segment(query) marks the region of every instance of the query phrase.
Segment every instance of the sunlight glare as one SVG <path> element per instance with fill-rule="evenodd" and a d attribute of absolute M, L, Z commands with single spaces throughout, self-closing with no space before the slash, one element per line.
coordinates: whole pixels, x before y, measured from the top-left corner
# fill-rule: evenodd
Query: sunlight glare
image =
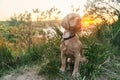
<path fill-rule="evenodd" d="M 86 28 L 87 29 L 92 27 L 90 26 L 96 26 L 102 24 L 103 24 L 103 20 L 101 18 L 97 18 L 93 19 L 89 17 L 91 16 L 85 16 L 87 17 L 83 17 L 81 22 L 82 26 L 82 28 Z"/>

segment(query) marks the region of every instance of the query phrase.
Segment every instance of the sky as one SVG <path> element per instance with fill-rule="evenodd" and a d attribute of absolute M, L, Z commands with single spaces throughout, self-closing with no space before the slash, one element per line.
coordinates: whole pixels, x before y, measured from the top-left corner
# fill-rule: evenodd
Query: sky
<path fill-rule="evenodd" d="M 37 8 L 42 11 L 48 10 L 49 9 L 53 7 L 54 7 L 58 8 L 61 12 L 61 17 L 63 17 L 67 14 L 70 13 L 71 9 L 71 5 L 72 5 L 76 8 L 78 8 L 79 6 L 80 10 L 79 14 L 82 15 L 83 15 L 84 5 L 86 2 L 86 0 L 0 0 L 0 21 L 3 20 L 7 20 L 12 16 L 15 14 L 24 13 L 26 11 L 31 12 L 33 8 L 34 9 L 38 9 Z"/>

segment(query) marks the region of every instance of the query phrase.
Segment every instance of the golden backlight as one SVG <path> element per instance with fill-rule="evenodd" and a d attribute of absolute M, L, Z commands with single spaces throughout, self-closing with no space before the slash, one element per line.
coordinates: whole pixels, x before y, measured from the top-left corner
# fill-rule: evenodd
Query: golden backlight
<path fill-rule="evenodd" d="M 86 28 L 91 28 L 91 26 L 96 26 L 102 24 L 103 24 L 103 20 L 100 18 L 96 18 L 92 19 L 91 17 L 88 16 L 84 17 L 83 17 L 81 22 L 82 28 L 88 29 Z"/>

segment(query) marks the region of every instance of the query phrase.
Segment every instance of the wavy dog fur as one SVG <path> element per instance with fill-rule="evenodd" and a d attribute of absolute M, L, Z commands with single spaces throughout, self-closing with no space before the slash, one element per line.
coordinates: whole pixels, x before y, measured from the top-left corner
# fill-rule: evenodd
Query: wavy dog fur
<path fill-rule="evenodd" d="M 60 71 L 63 72 L 65 71 L 67 59 L 68 59 L 68 62 L 72 62 L 74 63 L 74 67 L 73 71 L 72 76 L 74 76 L 74 77 L 79 75 L 78 69 L 80 60 L 82 63 L 83 63 L 87 61 L 83 53 L 83 50 L 82 45 L 79 39 L 76 35 L 77 32 L 80 31 L 81 25 L 81 19 L 79 15 L 75 13 L 71 13 L 67 15 L 66 15 L 61 22 L 62 27 L 65 29 L 65 32 L 63 33 L 62 40 L 60 47 L 61 53 L 61 66 Z M 69 39 L 66 39 L 67 38 Z"/>

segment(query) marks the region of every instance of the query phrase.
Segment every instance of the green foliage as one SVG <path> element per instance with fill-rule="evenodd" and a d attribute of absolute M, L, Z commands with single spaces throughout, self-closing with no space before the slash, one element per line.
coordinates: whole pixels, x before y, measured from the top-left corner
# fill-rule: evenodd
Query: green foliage
<path fill-rule="evenodd" d="M 8 69 L 2 67 L 2 70 L 0 70 L 0 75 L 2 75 L 7 71 L 5 70 L 13 69 L 14 67 L 14 65 L 21 66 L 36 64 L 39 64 L 40 68 L 39 74 L 45 75 L 48 79 L 49 80 L 51 79 L 52 80 L 59 78 L 66 80 L 70 80 L 71 78 L 71 73 L 67 72 L 63 74 L 62 75 L 59 71 L 60 65 L 60 47 L 59 49 L 60 43 L 60 38 L 62 33 L 61 33 L 57 27 L 53 27 L 53 28 L 56 32 L 56 35 L 46 43 L 36 44 L 38 45 L 32 45 L 26 50 L 18 55 L 18 60 L 17 60 L 10 54 L 14 54 L 7 48 L 1 48 L 0 51 L 5 53 L 7 54 L 0 54 L 4 57 L 0 59 L 0 60 L 4 58 L 5 62 L 4 60 L 5 63 L 7 58 L 7 62 L 12 63 L 11 65 L 4 65 L 9 68 L 6 68 Z M 114 63 L 114 64 L 109 62 L 108 60 L 108 63 L 105 62 L 110 58 L 110 60 L 112 55 L 114 55 L 115 56 L 115 53 L 120 53 L 119 52 L 116 48 L 116 52 L 115 52 L 115 48 L 112 48 L 112 46 L 110 46 L 110 42 L 106 42 L 106 41 L 111 39 L 110 31 L 108 30 L 111 29 L 104 26 L 100 32 L 98 36 L 96 33 L 98 31 L 95 31 L 95 33 L 89 36 L 86 36 L 80 37 L 81 42 L 82 41 L 84 48 L 84 53 L 88 60 L 89 60 L 88 64 L 83 64 L 85 65 L 80 64 L 79 71 L 81 76 L 77 79 L 75 80 L 85 80 L 90 79 L 88 80 L 93 80 L 97 78 L 104 73 L 105 73 L 103 68 L 105 68 L 109 67 L 109 69 L 114 69 L 114 66 L 118 70 L 117 67 L 119 67 L 120 66 L 115 65 L 120 63 L 118 62 L 113 61 L 116 59 L 112 59 L 112 60 Z M 119 73 L 119 71 L 114 70 L 117 73 Z M 26 31 L 22 31 L 20 32 L 24 32 Z M 112 77 L 110 78 L 114 78 L 116 77 Z M 20 39 L 22 38 L 17 38 Z M 19 34 L 18 32 L 17 34 Z M 16 29 L 15 30 L 16 32 Z M 23 40 L 24 42 L 24 39 Z M 8 57 L 5 57 L 6 56 Z"/>
<path fill-rule="evenodd" d="M 87 57 L 89 61 L 88 64 L 84 65 L 81 65 L 80 68 L 80 72 L 82 76 L 86 76 L 87 78 L 91 80 L 95 79 L 98 75 L 98 73 L 99 75 L 102 71 L 101 67 L 107 59 L 108 58 L 110 57 L 110 54 L 105 45 L 104 45 L 100 43 L 95 43 L 91 44 L 85 51 L 85 54 Z"/>
<path fill-rule="evenodd" d="M 59 72 L 60 63 L 60 39 L 62 34 L 58 28 L 58 26 L 53 25 L 52 22 L 40 22 L 38 23 L 32 22 L 36 24 L 33 26 L 31 26 L 31 14 L 27 12 L 23 13 L 25 14 L 19 14 L 21 15 L 11 17 L 11 21 L 8 21 L 10 27 L 0 23 L 0 44 L 4 42 L 4 43 L 8 45 L 0 45 L 0 76 L 1 76 L 8 71 L 6 70 L 12 70 L 20 66 L 39 64 L 40 69 L 39 74 L 41 74 L 47 76 L 48 80 L 53 80 L 59 78 L 63 80 L 70 80 L 71 78 L 71 72 L 66 72 L 63 74 Z M 119 43 L 120 38 L 119 33 L 120 35 L 120 19 L 112 25 L 108 25 L 106 24 L 98 26 L 93 30 L 90 31 L 94 32 L 89 36 L 84 36 L 80 37 L 81 42 L 83 43 L 84 49 L 84 53 L 87 58 L 89 62 L 86 64 L 80 64 L 79 69 L 80 75 L 77 80 L 97 80 L 97 79 L 101 80 L 104 79 L 99 77 L 101 76 L 105 77 L 104 76 L 103 74 L 107 74 L 105 76 L 110 77 L 105 79 L 110 79 L 110 80 L 119 78 L 120 72 L 119 68 L 120 66 L 119 64 L 120 60 L 119 58 L 120 54 L 119 55 L 120 50 L 118 50 L 120 46 L 120 41 Z M 52 39 L 48 39 L 48 41 L 44 43 L 36 44 L 31 44 L 30 40 L 34 33 L 37 29 L 41 29 L 42 30 L 38 30 L 40 34 L 42 34 L 46 35 L 41 28 L 45 28 L 45 25 L 43 26 L 42 24 L 53 26 L 52 28 L 54 29 L 56 33 L 54 37 Z M 41 20 L 52 19 L 53 15 L 55 20 L 56 18 L 57 20 L 56 14 L 57 15 L 61 12 L 55 8 L 50 8 L 52 9 L 45 11 L 47 12 L 40 12 L 38 9 L 34 10 L 34 13 L 40 13 L 40 16 L 37 16 L 37 21 L 43 21 Z M 104 17 L 96 13 L 97 16 L 97 17 L 102 18 Z M 35 25 L 39 25 L 40 28 L 36 27 Z M 95 7 L 96 12 L 97 12 L 96 8 Z M 104 11 L 103 7 L 102 11 Z M 100 14 L 103 12 L 99 12 Z M 105 13 L 107 14 L 106 10 Z M 56 15 L 53 14 L 55 13 Z M 113 45 L 115 46 L 110 46 Z"/>
<path fill-rule="evenodd" d="M 12 53 L 7 47 L 6 45 L 2 45 L 1 47 L 0 45 L 0 67 L 4 66 L 5 65 L 9 65 L 9 62 L 12 62 L 14 58 L 13 59 Z"/>
<path fill-rule="evenodd" d="M 10 51 L 6 45 L 2 45 L 1 47 L 0 45 L 0 76 L 2 76 L 5 72 L 6 74 L 6 70 L 11 69 L 13 70 L 12 66 L 15 66 L 14 59 L 13 55 L 12 57 L 12 52 Z"/>
<path fill-rule="evenodd" d="M 60 61 L 60 50 L 58 45 L 57 45 L 53 42 L 48 42 L 46 45 L 46 46 L 43 50 L 44 55 L 43 53 L 43 59 L 41 60 L 43 60 L 41 65 L 40 74 L 44 74 L 48 76 L 50 78 L 51 76 L 51 78 L 57 75 L 59 71 Z"/>
<path fill-rule="evenodd" d="M 42 54 L 43 51 L 42 51 L 45 47 L 46 46 L 42 46 L 45 44 L 41 45 L 34 45 L 28 48 L 26 52 L 25 53 L 20 55 L 19 58 L 19 63 L 20 65 L 31 64 L 34 62 L 39 61 L 41 62 L 42 60 L 42 56 L 43 52 Z"/>
<path fill-rule="evenodd" d="M 119 43 L 120 38 L 119 34 L 120 36 L 120 16 L 118 20 L 118 21 L 113 24 L 112 27 L 111 34 L 112 32 L 111 36 L 112 35 L 111 43 L 113 43 L 115 45 L 120 47 L 120 41 Z"/>

